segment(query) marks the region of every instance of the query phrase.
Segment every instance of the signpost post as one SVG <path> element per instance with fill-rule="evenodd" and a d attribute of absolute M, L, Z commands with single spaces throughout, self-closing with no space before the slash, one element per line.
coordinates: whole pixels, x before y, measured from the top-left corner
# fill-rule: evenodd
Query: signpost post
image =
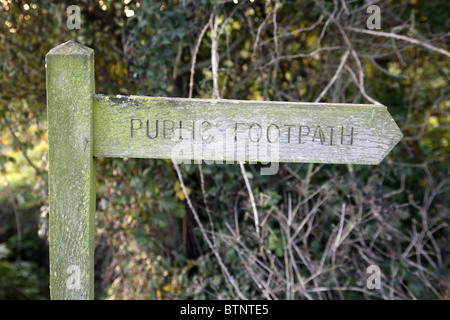
<path fill-rule="evenodd" d="M 52 299 L 90 299 L 94 298 L 93 275 L 95 192 L 96 157 L 124 157 L 170 159 L 180 162 L 201 161 L 208 163 L 235 163 L 239 161 L 262 162 L 296 162 L 377 165 L 402 138 L 402 133 L 385 107 L 380 105 L 278 102 L 168 98 L 157 98 L 137 96 L 119 96 L 111 97 L 95 94 L 94 67 L 94 51 L 75 42 L 69 41 L 51 50 L 47 56 L 47 90 L 49 146 L 50 236 L 50 286 Z"/>

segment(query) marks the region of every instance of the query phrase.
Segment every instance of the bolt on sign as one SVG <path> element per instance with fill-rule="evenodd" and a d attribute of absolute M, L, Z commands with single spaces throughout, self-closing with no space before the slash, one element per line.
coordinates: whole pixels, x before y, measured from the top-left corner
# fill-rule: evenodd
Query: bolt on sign
<path fill-rule="evenodd" d="M 70 41 L 53 48 L 46 56 L 49 148 L 50 248 L 50 286 L 52 299 L 92 299 L 94 295 L 94 249 L 96 157 L 124 157 L 170 159 L 178 162 L 235 163 L 239 161 L 260 162 L 298 162 L 377 165 L 402 138 L 401 132 L 385 106 L 362 104 L 306 103 L 144 97 L 140 96 L 107 96 L 95 93 L 94 64 L 94 50 Z"/>

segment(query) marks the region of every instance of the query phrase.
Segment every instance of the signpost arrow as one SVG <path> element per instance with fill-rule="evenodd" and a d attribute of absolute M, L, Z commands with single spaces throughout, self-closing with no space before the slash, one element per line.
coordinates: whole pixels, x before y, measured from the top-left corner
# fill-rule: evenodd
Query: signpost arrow
<path fill-rule="evenodd" d="M 94 106 L 94 148 L 93 155 L 97 157 L 127 157 L 190 160 L 203 160 L 209 163 L 233 163 L 237 161 L 335 163 L 368 164 L 377 165 L 401 139 L 403 135 L 385 106 L 379 105 L 356 104 L 305 103 L 194 99 L 170 98 L 159 98 L 136 96 L 120 96 L 110 97 L 97 94 Z"/>

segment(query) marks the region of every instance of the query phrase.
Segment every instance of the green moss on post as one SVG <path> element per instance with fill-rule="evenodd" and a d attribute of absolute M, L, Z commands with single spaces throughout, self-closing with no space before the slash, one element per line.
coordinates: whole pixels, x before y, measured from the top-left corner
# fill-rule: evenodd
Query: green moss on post
<path fill-rule="evenodd" d="M 46 56 L 47 78 L 47 95 L 49 150 L 49 187 L 50 209 L 50 291 L 52 299 L 94 299 L 94 252 L 96 164 L 93 157 L 93 95 L 95 90 L 94 67 L 94 50 L 70 41 L 55 47 Z"/>

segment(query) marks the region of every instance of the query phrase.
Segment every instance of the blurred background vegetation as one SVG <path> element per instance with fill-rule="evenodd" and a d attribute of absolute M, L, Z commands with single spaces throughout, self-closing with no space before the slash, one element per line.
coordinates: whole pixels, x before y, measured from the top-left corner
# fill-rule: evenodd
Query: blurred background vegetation
<path fill-rule="evenodd" d="M 47 0 L 35 1 L 0 0 L 0 299 L 48 299 L 48 217 L 45 55 L 51 48 L 71 39 L 95 49 L 97 93 L 163 96 L 289 101 L 311 101 L 361 103 L 380 102 L 386 106 L 404 133 L 404 138 L 379 166 L 304 164 L 283 164 L 275 176 L 261 176 L 257 165 L 246 164 L 243 173 L 238 165 L 181 165 L 182 182 L 170 161 L 145 159 L 98 159 L 96 230 L 96 299 L 220 299 L 231 298 L 296 299 L 450 299 L 449 232 L 450 133 L 449 128 L 449 0 L 356 1 L 344 0 L 289 1 L 285 0 L 179 1 L 72 1 L 81 8 L 81 30 L 67 29 L 67 4 Z M 377 264 L 383 273 L 381 290 L 366 290 L 367 266 Z M 371 3 L 381 7 L 381 29 L 368 34 L 366 9 Z M 261 235 L 255 233 L 250 191 L 260 218 Z M 217 53 L 217 68 L 212 68 L 211 57 Z M 246 189 L 243 174 L 248 178 L 252 189 Z M 185 204 L 188 195 L 196 212 Z"/>

